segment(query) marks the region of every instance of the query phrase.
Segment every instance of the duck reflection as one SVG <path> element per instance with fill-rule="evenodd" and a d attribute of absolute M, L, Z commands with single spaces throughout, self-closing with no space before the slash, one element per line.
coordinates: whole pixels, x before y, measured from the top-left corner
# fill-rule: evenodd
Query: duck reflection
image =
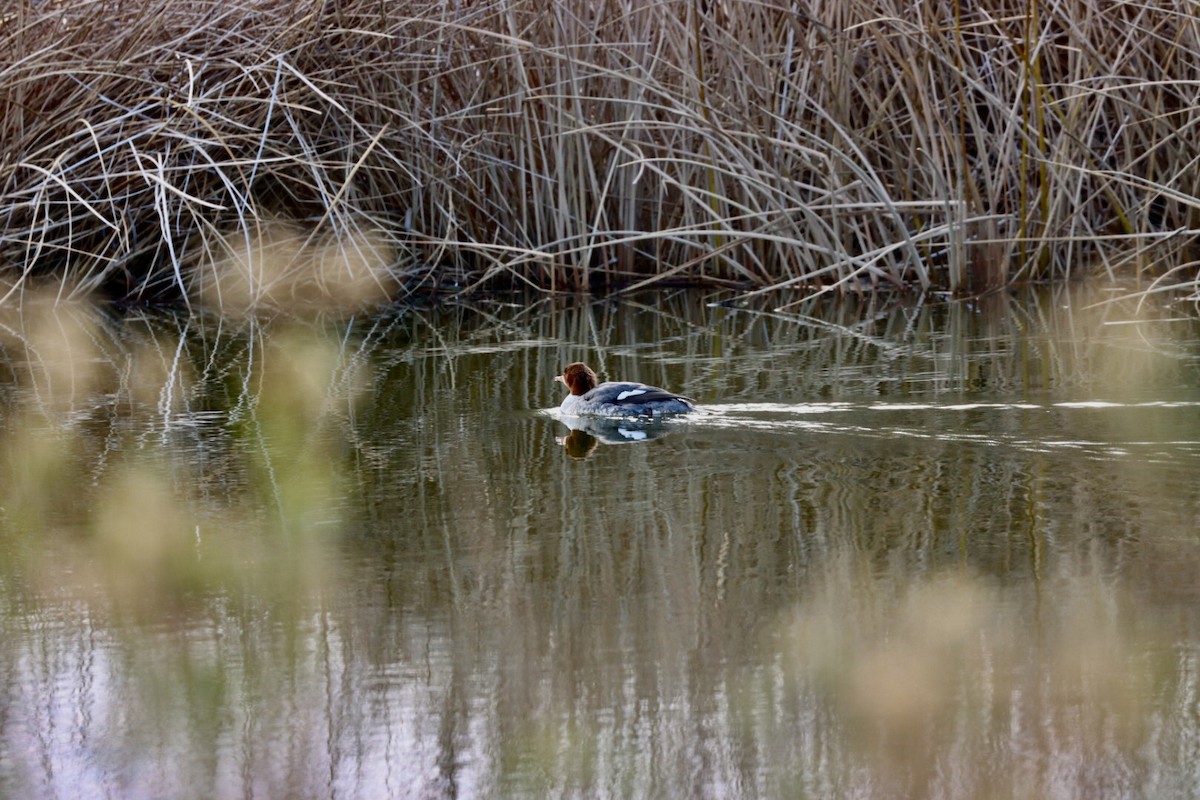
<path fill-rule="evenodd" d="M 558 419 L 570 429 L 568 434 L 556 437 L 556 442 L 562 445 L 571 458 L 583 459 L 589 457 L 600 443 L 612 445 L 647 441 L 667 435 L 675 426 L 660 420 L 640 418 L 621 418 L 581 417 L 562 415 Z"/>

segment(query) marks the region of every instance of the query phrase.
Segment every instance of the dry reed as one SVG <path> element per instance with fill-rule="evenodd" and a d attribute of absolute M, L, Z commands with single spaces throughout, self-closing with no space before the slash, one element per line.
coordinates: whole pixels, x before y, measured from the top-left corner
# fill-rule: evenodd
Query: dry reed
<path fill-rule="evenodd" d="M 13 277 L 46 274 L 135 301 L 169 297 L 195 300 L 221 255 L 273 236 L 261 229 L 283 216 L 312 234 L 322 286 L 333 280 L 328 252 L 342 247 L 354 286 L 364 281 L 358 243 L 388 241 L 389 262 L 369 265 L 368 281 L 403 292 L 515 284 L 553 290 L 686 282 L 733 286 L 751 294 L 795 287 L 847 290 L 896 285 L 968 293 L 1019 280 L 1069 277 L 1096 264 L 1110 277 L 1133 271 L 1196 282 L 1194 245 L 1200 224 L 1200 179 L 1195 146 L 1200 130 L 1200 24 L 1188 0 L 1136 3 L 901 2 L 897 0 L 619 3 L 607 0 L 439 2 L 225 0 L 14 0 L 0 16 L 0 264 Z M 298 258 L 287 268 L 303 273 L 312 259 Z"/>

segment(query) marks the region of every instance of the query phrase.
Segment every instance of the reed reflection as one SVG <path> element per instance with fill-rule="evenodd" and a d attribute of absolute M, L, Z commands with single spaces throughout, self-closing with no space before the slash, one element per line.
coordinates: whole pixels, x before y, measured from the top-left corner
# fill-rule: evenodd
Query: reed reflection
<path fill-rule="evenodd" d="M 266 325 L 78 312 L 87 333 L 68 349 L 89 363 L 31 368 L 30 336 L 5 341 L 10 376 L 0 437 L 0 795 L 208 796 L 731 796 L 1183 796 L 1195 781 L 1187 747 L 1200 733 L 1193 710 L 1200 649 L 1195 583 L 1200 428 L 1195 412 L 1197 328 L 1105 305 L 1082 311 L 1094 298 L 1058 292 L 997 313 L 958 307 L 804 309 L 804 315 L 706 308 L 691 297 L 570 307 L 398 310 L 388 317 Z M 529 412 L 555 402 L 551 378 L 584 340 L 607 369 L 678 388 L 714 411 L 700 419 L 650 429 L 635 447 L 600 447 L 627 436 L 582 425 L 556 444 L 557 421 Z M 572 436 L 593 448 L 585 460 L 563 458 Z"/>

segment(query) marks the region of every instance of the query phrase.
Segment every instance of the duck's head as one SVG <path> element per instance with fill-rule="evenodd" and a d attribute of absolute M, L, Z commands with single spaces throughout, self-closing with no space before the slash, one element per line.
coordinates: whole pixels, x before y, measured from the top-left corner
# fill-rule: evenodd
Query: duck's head
<path fill-rule="evenodd" d="M 565 367 L 562 374 L 555 377 L 555 381 L 563 383 L 569 390 L 571 394 L 577 396 L 585 394 L 599 384 L 596 374 L 585 364 L 581 362 L 574 362 Z"/>

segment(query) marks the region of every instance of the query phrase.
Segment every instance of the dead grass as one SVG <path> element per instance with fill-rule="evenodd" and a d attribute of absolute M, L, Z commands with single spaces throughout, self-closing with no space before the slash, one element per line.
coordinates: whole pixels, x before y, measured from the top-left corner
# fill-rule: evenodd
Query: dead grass
<path fill-rule="evenodd" d="M 360 291 L 364 268 L 387 294 L 511 284 L 557 290 L 664 282 L 710 283 L 763 292 L 795 287 L 847 291 L 889 285 L 970 293 L 1018 280 L 1074 277 L 1084 267 L 1112 277 L 1143 272 L 1195 285 L 1200 178 L 1195 147 L 1200 121 L 1200 29 L 1192 3 L 921 3 L 882 0 L 827 3 L 570 0 L 549 5 L 522 0 L 460 3 L 284 0 L 102 0 L 14 1 L 0 20 L 0 263 L 14 278 L 49 273 L 83 292 L 101 288 L 131 300 L 172 297 L 205 303 L 234 239 L 252 251 L 265 221 L 287 218 L 321 254 L 289 260 L 291 281 L 327 288 L 343 266 L 352 289 L 331 294 L 374 303 L 380 294 Z M 346 253 L 346 264 L 330 268 L 330 248 Z"/>

